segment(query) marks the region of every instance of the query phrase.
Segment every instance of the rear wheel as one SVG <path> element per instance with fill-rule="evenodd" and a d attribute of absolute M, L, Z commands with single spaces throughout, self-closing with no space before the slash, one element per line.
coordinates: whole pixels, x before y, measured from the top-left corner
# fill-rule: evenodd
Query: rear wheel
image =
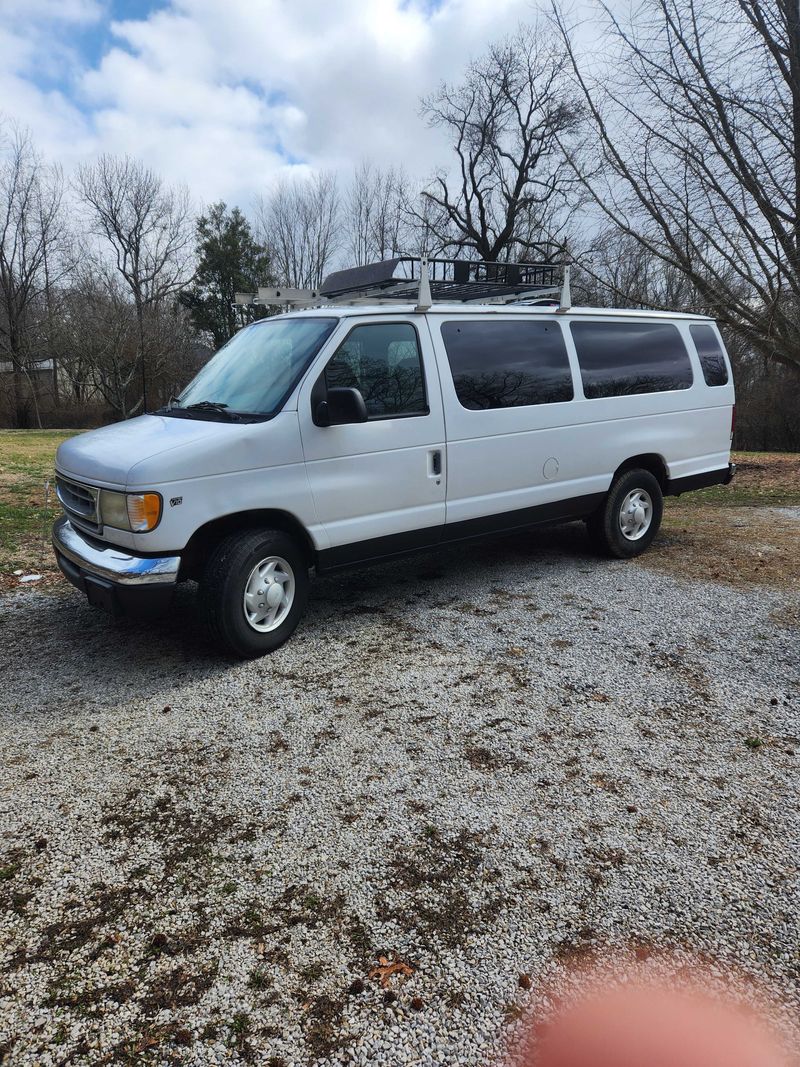
<path fill-rule="evenodd" d="M 602 506 L 586 521 L 590 536 L 596 547 L 604 553 L 619 558 L 631 558 L 640 554 L 648 547 L 658 532 L 663 512 L 663 495 L 658 481 L 652 473 L 643 469 L 633 469 L 623 473 L 615 479 Z"/>
<path fill-rule="evenodd" d="M 278 530 L 258 530 L 231 535 L 220 543 L 209 558 L 201 581 L 199 595 L 206 624 L 215 640 L 241 658 L 252 658 L 269 653 L 283 644 L 295 629 L 305 609 L 309 587 L 308 566 L 303 554 L 291 537 Z"/>

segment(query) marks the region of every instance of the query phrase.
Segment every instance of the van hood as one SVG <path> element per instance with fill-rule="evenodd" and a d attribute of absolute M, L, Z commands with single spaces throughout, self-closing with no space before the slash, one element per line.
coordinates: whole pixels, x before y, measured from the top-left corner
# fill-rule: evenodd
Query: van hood
<path fill-rule="evenodd" d="M 61 443 L 56 456 L 56 467 L 63 473 L 91 484 L 106 484 L 122 488 L 141 484 L 141 477 L 156 476 L 158 482 L 173 480 L 196 471 L 199 459 L 204 457 L 200 467 L 204 474 L 222 473 L 226 470 L 268 465 L 262 448 L 253 448 L 254 437 L 263 438 L 266 423 L 232 423 L 148 414 L 85 433 Z"/>

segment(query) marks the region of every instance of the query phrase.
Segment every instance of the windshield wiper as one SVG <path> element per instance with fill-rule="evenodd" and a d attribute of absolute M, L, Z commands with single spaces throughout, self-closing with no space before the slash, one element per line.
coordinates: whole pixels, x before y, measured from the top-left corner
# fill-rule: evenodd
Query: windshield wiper
<path fill-rule="evenodd" d="M 188 412 L 202 412 L 207 411 L 222 415 L 233 421 L 240 421 L 240 415 L 236 412 L 228 410 L 227 403 L 204 400 L 181 408 L 181 410 Z"/>
<path fill-rule="evenodd" d="M 172 396 L 166 405 L 153 414 L 162 414 L 191 419 L 195 417 L 199 417 L 200 413 L 206 412 L 232 422 L 244 422 L 259 421 L 263 417 L 258 413 L 242 412 L 230 410 L 226 403 L 206 400 L 184 406 L 180 403 L 179 398 Z"/>
<path fill-rule="evenodd" d="M 223 411 L 229 407 L 226 403 L 205 400 L 203 401 L 188 405 L 184 410 L 214 410 Z"/>

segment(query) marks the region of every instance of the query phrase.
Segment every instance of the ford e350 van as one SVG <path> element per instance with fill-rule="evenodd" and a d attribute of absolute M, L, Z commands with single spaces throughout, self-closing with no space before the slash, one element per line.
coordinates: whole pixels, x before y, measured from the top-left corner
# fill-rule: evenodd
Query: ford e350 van
<path fill-rule="evenodd" d="M 658 532 L 665 496 L 730 481 L 734 391 L 730 366 L 717 326 L 705 316 L 569 307 L 569 298 L 547 303 L 547 286 L 532 279 L 526 267 L 397 260 L 332 275 L 310 309 L 276 315 L 242 328 L 175 400 L 159 411 L 78 436 L 59 446 L 56 487 L 65 514 L 54 526 L 53 542 L 60 569 L 91 603 L 118 613 L 167 608 L 177 582 L 195 579 L 202 611 L 219 643 L 243 658 L 277 649 L 298 625 L 309 595 L 309 575 L 541 523 L 583 520 L 596 547 L 623 560 L 643 553 Z M 265 302 L 301 302 L 299 293 L 262 293 Z M 428 278 L 428 270 L 450 272 L 446 282 Z M 397 270 L 411 272 L 411 284 L 399 285 Z M 435 303 L 430 291 L 457 298 Z"/>

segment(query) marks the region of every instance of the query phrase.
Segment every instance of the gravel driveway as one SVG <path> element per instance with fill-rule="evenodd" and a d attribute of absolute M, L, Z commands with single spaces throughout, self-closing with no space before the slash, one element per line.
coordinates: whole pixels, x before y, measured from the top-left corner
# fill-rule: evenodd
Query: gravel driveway
<path fill-rule="evenodd" d="M 290 643 L 269 659 L 238 665 L 216 657 L 196 625 L 189 588 L 182 591 L 171 619 L 147 626 L 108 620 L 67 589 L 20 591 L 0 599 L 0 1060 L 9 1064 L 194 1063 L 435 1063 L 483 1065 L 504 1048 L 547 977 L 568 962 L 613 945 L 642 958 L 661 947 L 710 955 L 772 985 L 789 1011 L 800 1006 L 799 850 L 800 657 L 796 594 L 680 579 L 647 563 L 599 562 L 588 555 L 582 527 L 577 525 L 317 581 L 308 617 Z"/>

